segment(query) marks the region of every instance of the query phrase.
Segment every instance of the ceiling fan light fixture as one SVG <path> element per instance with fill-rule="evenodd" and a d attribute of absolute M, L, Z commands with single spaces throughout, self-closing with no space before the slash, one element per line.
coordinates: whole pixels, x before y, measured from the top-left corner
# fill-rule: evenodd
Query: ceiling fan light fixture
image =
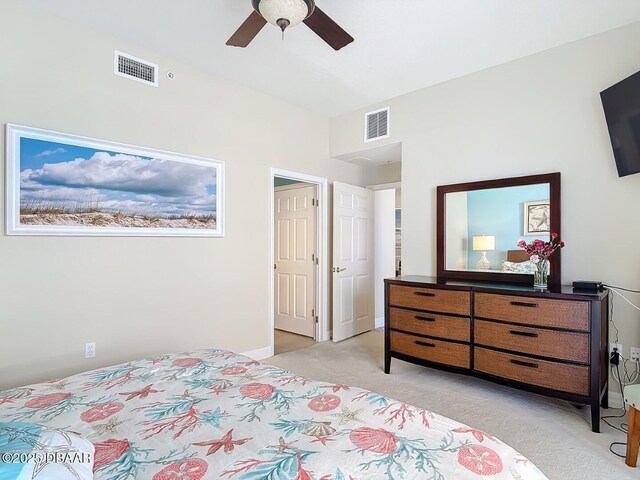
<path fill-rule="evenodd" d="M 268 22 L 279 27 L 283 30 L 288 27 L 292 27 L 300 23 L 313 13 L 314 5 L 314 0 L 252 0 L 253 8 Z"/>

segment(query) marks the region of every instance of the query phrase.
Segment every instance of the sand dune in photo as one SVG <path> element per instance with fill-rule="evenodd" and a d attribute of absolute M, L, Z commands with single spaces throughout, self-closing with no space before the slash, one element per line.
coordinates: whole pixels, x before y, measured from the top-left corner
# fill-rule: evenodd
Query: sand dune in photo
<path fill-rule="evenodd" d="M 216 221 L 214 217 L 209 215 L 189 215 L 166 218 L 143 215 L 127 215 L 122 213 L 96 212 L 87 212 L 85 213 L 29 213 L 20 215 L 20 224 L 25 225 L 93 226 L 106 227 L 128 227 L 151 228 L 177 228 L 200 229 L 215 229 Z"/>

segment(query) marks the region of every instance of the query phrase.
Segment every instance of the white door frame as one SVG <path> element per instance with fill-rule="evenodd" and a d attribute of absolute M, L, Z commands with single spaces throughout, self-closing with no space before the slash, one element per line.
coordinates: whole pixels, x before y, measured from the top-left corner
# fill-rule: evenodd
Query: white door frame
<path fill-rule="evenodd" d="M 269 284 L 269 309 L 268 313 L 269 323 L 269 346 L 271 355 L 274 355 L 274 332 L 275 328 L 274 297 L 275 291 L 273 270 L 275 245 L 274 231 L 275 217 L 275 190 L 274 181 L 276 177 L 300 181 L 317 185 L 318 200 L 320 205 L 317 217 L 317 240 L 319 261 L 317 273 L 318 324 L 315 337 L 316 341 L 325 341 L 329 340 L 328 323 L 328 247 L 329 242 L 328 233 L 328 179 L 275 168 L 271 168 L 269 180 L 270 184 L 269 189 L 270 193 L 269 202 L 270 207 L 269 214 L 270 223 L 269 262 L 268 266 Z"/>

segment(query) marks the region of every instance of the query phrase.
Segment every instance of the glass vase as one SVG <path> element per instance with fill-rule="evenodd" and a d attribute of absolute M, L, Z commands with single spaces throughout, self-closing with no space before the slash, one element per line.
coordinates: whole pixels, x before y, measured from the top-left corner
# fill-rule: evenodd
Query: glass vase
<path fill-rule="evenodd" d="M 549 260 L 545 259 L 539 261 L 535 264 L 536 268 L 534 272 L 534 288 L 539 289 L 546 289 L 548 285 Z"/>

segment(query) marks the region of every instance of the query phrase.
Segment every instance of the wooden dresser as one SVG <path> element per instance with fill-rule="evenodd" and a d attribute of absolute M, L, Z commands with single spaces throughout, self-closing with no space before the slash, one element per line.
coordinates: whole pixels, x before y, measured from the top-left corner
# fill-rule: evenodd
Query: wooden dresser
<path fill-rule="evenodd" d="M 576 292 L 570 287 L 552 288 L 543 292 L 535 291 L 532 287 L 517 285 L 494 285 L 464 282 L 440 282 L 434 277 L 404 276 L 385 280 L 385 373 L 390 373 L 391 357 L 432 367 L 451 370 L 476 376 L 514 387 L 591 406 L 592 430 L 599 433 L 600 404 L 607 409 L 608 358 L 607 353 L 608 325 L 608 292 Z"/>

